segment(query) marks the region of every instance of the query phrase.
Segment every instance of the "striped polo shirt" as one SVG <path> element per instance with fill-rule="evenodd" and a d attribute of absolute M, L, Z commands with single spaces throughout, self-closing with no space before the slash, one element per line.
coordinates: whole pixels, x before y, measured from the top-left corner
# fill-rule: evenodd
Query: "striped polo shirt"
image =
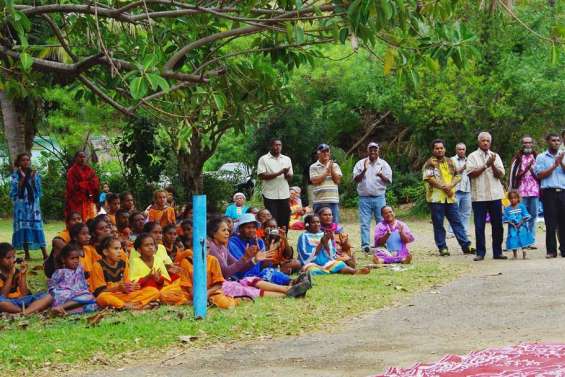
<path fill-rule="evenodd" d="M 313 204 L 324 203 L 339 203 L 339 196 L 338 185 L 333 180 L 331 176 L 327 176 L 321 184 L 313 186 Z M 310 179 L 326 174 L 327 170 L 327 166 L 319 161 L 317 161 L 311 165 L 309 171 Z M 333 169 L 338 175 L 342 176 L 341 169 L 337 163 L 333 162 Z"/>

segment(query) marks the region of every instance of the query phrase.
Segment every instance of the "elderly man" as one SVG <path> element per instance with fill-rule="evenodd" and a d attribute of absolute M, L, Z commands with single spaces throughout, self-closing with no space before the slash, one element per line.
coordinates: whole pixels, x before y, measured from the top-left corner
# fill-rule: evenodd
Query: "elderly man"
<path fill-rule="evenodd" d="M 468 156 L 466 171 L 471 181 L 471 194 L 474 217 L 477 249 L 476 254 L 475 261 L 483 261 L 486 254 L 485 235 L 485 230 L 487 214 L 490 214 L 492 232 L 493 259 L 508 259 L 502 253 L 503 232 L 502 215 L 502 200 L 504 197 L 504 190 L 501 180 L 505 173 L 504 167 L 500 156 L 489 149 L 491 148 L 492 136 L 487 132 L 481 132 L 478 136 L 478 149 Z"/>
<path fill-rule="evenodd" d="M 512 190 L 516 190 L 519 194 L 523 203 L 531 217 L 527 222 L 527 228 L 529 232 L 535 240 L 536 224 L 538 209 L 538 204 L 540 193 L 540 189 L 538 181 L 534 172 L 537 154 L 534 150 L 532 137 L 528 136 L 523 136 L 521 143 L 521 148 L 512 160 L 510 171 L 509 186 Z M 529 248 L 536 249 L 533 245 Z"/>
<path fill-rule="evenodd" d="M 469 238 L 470 233 L 468 228 L 469 224 L 469 220 L 472 210 L 470 187 L 470 181 L 465 171 L 467 162 L 466 151 L 466 146 L 463 142 L 456 145 L 456 155 L 451 158 L 455 167 L 456 174 L 461 175 L 461 181 L 456 185 L 455 190 L 456 202 L 460 218 L 466 234 Z M 449 227 L 448 236 L 454 236 L 451 227 Z"/>
<path fill-rule="evenodd" d="M 339 223 L 339 195 L 338 186 L 342 177 L 342 173 L 338 164 L 331 160 L 330 147 L 326 144 L 320 144 L 317 148 L 318 160 L 310 166 L 309 172 L 310 180 L 313 186 L 313 211 L 317 213 L 321 208 L 326 207 L 331 209 L 333 217 L 335 223 Z"/>
<path fill-rule="evenodd" d="M 426 185 L 426 199 L 430 207 L 434 232 L 434 237 L 440 256 L 448 256 L 450 255 L 446 242 L 446 232 L 444 226 L 444 219 L 446 218 L 451 226 L 458 242 L 462 249 L 464 254 L 468 254 L 473 253 L 471 243 L 468 239 L 459 215 L 455 197 L 455 188 L 461 180 L 461 175 L 456 172 L 455 166 L 452 160 L 445 157 L 445 141 L 437 139 L 432 142 L 432 150 L 433 156 L 426 161 L 423 167 L 423 179 Z"/>
<path fill-rule="evenodd" d="M 292 163 L 290 158 L 282 154 L 282 141 L 274 138 L 271 142 L 271 147 L 270 152 L 261 157 L 258 162 L 257 171 L 258 177 L 262 180 L 263 184 L 262 192 L 265 206 L 270 212 L 276 220 L 278 225 L 287 229 L 289 224 L 290 216 L 290 209 L 289 200 L 290 194 L 288 182 L 292 180 L 293 174 Z"/>
<path fill-rule="evenodd" d="M 561 141 L 557 134 L 549 134 L 546 138 L 548 150 L 538 155 L 536 159 L 535 172 L 541 183 L 542 197 L 542 201 L 544 209 L 544 217 L 546 228 L 546 258 L 554 258 L 557 256 L 557 250 L 556 231 L 559 231 L 560 252 L 561 256 L 565 258 L 565 173 L 564 158 L 565 152 L 559 152 Z"/>
<path fill-rule="evenodd" d="M 361 239 L 361 247 L 364 252 L 370 253 L 370 228 L 372 217 L 377 223 L 382 220 L 381 210 L 386 204 L 386 200 L 385 196 L 386 188 L 392 181 L 392 171 L 390 165 L 384 160 L 379 157 L 379 145 L 374 142 L 369 142 L 367 149 L 368 156 L 358 161 L 354 167 L 353 172 L 353 177 L 357 185 L 357 190 L 359 197 L 358 208 L 359 212 Z"/>

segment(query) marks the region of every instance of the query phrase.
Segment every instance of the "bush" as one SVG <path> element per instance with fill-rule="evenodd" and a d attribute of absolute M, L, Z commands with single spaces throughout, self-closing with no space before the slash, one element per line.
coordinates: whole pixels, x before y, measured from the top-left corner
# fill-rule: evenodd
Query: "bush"
<path fill-rule="evenodd" d="M 225 207 L 227 203 L 231 198 L 234 193 L 234 187 L 229 183 L 223 180 L 217 178 L 210 175 L 205 174 L 203 177 L 204 181 L 203 180 L 204 191 L 207 196 L 207 211 L 210 213 L 218 213 L 222 212 Z"/>

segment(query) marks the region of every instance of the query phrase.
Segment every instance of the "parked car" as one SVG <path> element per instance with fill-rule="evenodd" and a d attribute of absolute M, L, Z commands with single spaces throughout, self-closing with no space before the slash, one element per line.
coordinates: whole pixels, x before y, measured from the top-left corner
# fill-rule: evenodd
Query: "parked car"
<path fill-rule="evenodd" d="M 252 168 L 244 163 L 240 162 L 230 162 L 223 164 L 217 171 L 213 171 L 205 173 L 217 178 L 230 183 L 234 186 L 234 192 L 241 192 L 245 194 L 248 199 L 252 196 L 255 186 L 254 172 Z"/>

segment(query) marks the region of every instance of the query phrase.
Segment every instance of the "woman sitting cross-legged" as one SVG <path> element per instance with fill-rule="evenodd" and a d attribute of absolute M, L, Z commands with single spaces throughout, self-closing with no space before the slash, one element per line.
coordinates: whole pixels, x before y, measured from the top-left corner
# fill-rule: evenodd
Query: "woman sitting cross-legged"
<path fill-rule="evenodd" d="M 298 248 L 299 260 L 303 266 L 303 270 L 308 271 L 315 275 L 335 273 L 350 274 L 367 274 L 371 271 L 367 268 L 355 269 L 349 266 L 343 261 L 336 259 L 336 250 L 334 237 L 332 231 L 323 232 L 320 227 L 320 218 L 316 215 L 308 215 L 305 219 L 305 227 L 306 231 L 299 236 L 298 243 Z"/>
<path fill-rule="evenodd" d="M 320 220 L 321 232 L 331 232 L 333 237 L 336 250 L 336 259 L 344 261 L 349 267 L 356 268 L 356 259 L 351 245 L 349 241 L 349 235 L 344 230 L 342 226 L 333 221 L 333 215 L 331 209 L 328 207 L 323 207 L 318 210 L 317 214 Z"/>
<path fill-rule="evenodd" d="M 239 280 L 236 276 L 248 270 L 257 263 L 266 258 L 266 253 L 258 251 L 257 247 L 247 247 L 243 256 L 238 260 L 230 254 L 227 247 L 230 234 L 226 223 L 220 218 L 209 220 L 207 225 L 208 241 L 208 249 L 209 255 L 214 257 L 218 260 L 222 274 L 225 279 L 237 279 L 237 280 L 225 280 L 222 284 L 222 290 L 225 295 L 231 297 L 247 297 L 254 298 L 264 296 L 282 297 L 286 296 L 295 297 L 303 297 L 307 290 L 311 288 L 311 282 L 306 274 L 301 275 L 293 285 L 280 285 L 271 283 L 264 281 L 257 277 L 244 277 Z"/>
<path fill-rule="evenodd" d="M 414 241 L 414 237 L 410 230 L 406 224 L 396 219 L 393 209 L 389 206 L 386 206 L 381 209 L 382 221 L 378 223 L 375 229 L 375 242 L 376 250 L 373 257 L 374 262 L 378 264 L 405 263 L 410 263 L 412 258 L 407 248 L 407 244 Z"/>

